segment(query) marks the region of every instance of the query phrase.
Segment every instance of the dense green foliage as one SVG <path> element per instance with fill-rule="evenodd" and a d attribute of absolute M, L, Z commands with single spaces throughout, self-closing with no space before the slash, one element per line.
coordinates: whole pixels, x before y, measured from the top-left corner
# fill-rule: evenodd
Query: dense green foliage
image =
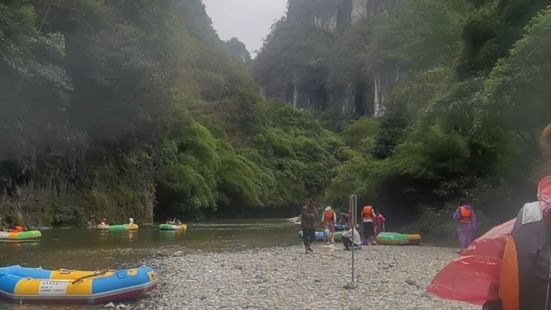
<path fill-rule="evenodd" d="M 234 212 L 240 212 L 242 208 L 259 207 L 293 207 L 302 202 L 305 197 L 318 197 L 329 183 L 331 178 L 328 172 L 342 160 L 342 144 L 333 134 L 326 130 L 307 112 L 296 110 L 285 104 L 279 103 L 269 105 L 266 111 L 266 123 L 262 125 L 248 144 L 237 147 L 232 146 L 229 137 L 215 137 L 207 128 L 196 122 L 181 128 L 171 134 L 163 147 L 163 165 L 161 170 L 159 198 L 163 207 L 168 209 L 169 213 L 183 213 L 199 214 L 190 209 L 222 209 L 235 208 Z"/>
<path fill-rule="evenodd" d="M 229 214 L 256 207 L 292 207 L 309 196 L 318 196 L 331 180 L 328 172 L 338 163 L 335 157 L 341 145 L 331 133 L 322 129 L 310 114 L 284 106 L 267 104 L 241 62 L 248 62 L 248 53 L 240 41 L 221 42 L 213 31 L 201 1 L 84 0 L 10 1 L 0 3 L 0 108 L 0 179 L 4 197 L 0 213 L 15 221 L 59 225 L 81 223 L 88 219 L 107 216 L 115 222 L 133 216 L 139 221 L 152 221 L 154 203 L 158 203 L 154 212 L 159 216 L 179 216 L 187 214 L 204 214 L 223 209 Z"/>
<path fill-rule="evenodd" d="M 277 22 L 251 69 L 266 96 L 298 102 L 323 112 L 316 115 L 282 102 L 266 102 L 247 69 L 250 56 L 238 39 L 220 42 L 200 0 L 28 1 L 4 0 L 0 5 L 0 188 L 2 195 L 0 214 L 14 220 L 57 225 L 82 223 L 90 216 L 122 220 L 130 215 L 141 221 L 151 221 L 154 211 L 159 217 L 174 216 L 237 215 L 257 209 L 295 208 L 308 197 L 320 197 L 336 206 L 344 204 L 347 193 L 356 192 L 394 216 L 408 213 L 441 218 L 445 212 L 431 210 L 465 196 L 490 213 L 500 209 L 512 216 L 520 203 L 533 197 L 532 183 L 539 153 L 536 139 L 543 126 L 551 120 L 550 91 L 546 84 L 550 80 L 551 22 L 550 0 L 399 0 L 370 2 L 368 17 L 352 22 L 350 1 L 324 0 L 291 0 L 288 16 Z M 384 101 L 386 113 L 382 118 L 358 117 L 372 113 L 375 99 Z M 382 89 L 373 90 L 378 81 Z M 346 112 L 357 114 L 348 119 Z"/>
<path fill-rule="evenodd" d="M 327 196 L 334 197 L 347 184 L 370 200 L 374 200 L 391 210 L 422 210 L 428 207 L 442 207 L 445 202 L 464 197 L 472 200 L 479 207 L 499 216 L 513 216 L 522 202 L 534 198 L 535 163 L 539 156 L 537 141 L 542 128 L 551 120 L 551 107 L 548 103 L 549 91 L 545 84 L 550 79 L 549 60 L 543 55 L 549 55 L 549 10 L 543 8 L 550 1 L 486 1 L 475 6 L 468 3 L 458 5 L 459 1 L 408 1 L 404 0 L 387 16 L 376 18 L 371 25 L 373 34 L 360 44 L 366 46 L 368 63 L 389 61 L 397 63 L 408 73 L 388 91 L 386 105 L 388 111 L 382 119 L 378 132 L 371 137 L 375 142 L 369 153 L 363 152 L 363 160 L 355 159 L 338 169 L 338 175 Z"/>
<path fill-rule="evenodd" d="M 245 44 L 240 41 L 236 38 L 235 37 L 225 42 L 226 48 L 235 58 L 241 62 L 247 67 L 251 64 L 252 61 L 250 53 L 247 49 Z"/>
<path fill-rule="evenodd" d="M 334 170 L 335 176 L 325 193 L 327 200 L 342 204 L 343 193 L 355 192 L 397 217 L 406 214 L 424 215 L 441 213 L 426 208 L 439 208 L 460 198 L 470 198 L 476 207 L 504 217 L 513 216 L 521 203 L 534 198 L 534 184 L 539 154 L 537 141 L 540 131 L 551 119 L 550 93 L 546 84 L 550 77 L 549 60 L 545 58 L 550 52 L 549 1 L 543 0 L 463 0 L 397 0 L 385 2 L 383 11 L 373 2 L 368 5 L 368 17 L 353 23 L 339 15 L 346 11 L 345 1 L 325 1 L 322 9 L 308 1 L 294 1 L 287 17 L 276 23 L 253 67 L 255 78 L 269 96 L 289 93 L 288 81 L 295 81 L 302 93 L 322 89 L 331 96 L 322 116 L 327 127 L 338 131 L 349 149 L 348 161 Z M 352 89 L 355 100 L 365 94 L 356 90 L 369 89 L 369 82 L 396 70 L 384 92 L 385 115 L 381 119 L 363 118 L 344 121 L 338 114 L 344 97 L 339 97 L 339 90 Z M 329 28 L 322 21 L 326 21 L 337 7 L 337 27 Z M 306 83 L 313 88 L 302 87 L 300 83 Z M 356 109 L 356 113 L 367 112 Z"/>

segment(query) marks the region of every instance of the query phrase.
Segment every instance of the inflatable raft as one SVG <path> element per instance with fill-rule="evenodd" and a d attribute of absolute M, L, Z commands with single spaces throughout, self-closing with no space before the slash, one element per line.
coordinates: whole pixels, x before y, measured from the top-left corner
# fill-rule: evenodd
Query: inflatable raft
<path fill-rule="evenodd" d="M 131 231 L 138 230 L 139 226 L 136 224 L 132 224 L 112 225 L 106 225 L 98 224 L 96 228 L 99 230 L 106 230 L 112 232 L 118 232 Z"/>
<path fill-rule="evenodd" d="M 41 237 L 41 232 L 36 230 L 29 230 L 31 231 L 13 232 L 7 232 L 1 231 L 0 234 L 0 241 L 20 241 L 37 239 Z"/>
<path fill-rule="evenodd" d="M 326 235 L 324 231 L 315 231 L 315 237 L 317 241 L 320 241 L 327 236 Z M 334 240 L 337 241 L 341 240 L 342 236 L 342 232 L 337 232 L 337 230 L 334 234 Z M 303 237 L 303 232 L 302 230 L 298 232 L 298 237 L 302 239 Z"/>
<path fill-rule="evenodd" d="M 181 231 L 185 232 L 187 229 L 187 225 L 185 224 L 176 225 L 174 224 L 161 224 L 160 223 L 159 228 L 161 231 Z"/>
<path fill-rule="evenodd" d="M 0 268 L 0 296 L 9 301 L 20 303 L 84 304 L 105 304 L 111 302 L 130 300 L 138 298 L 156 287 L 157 281 L 155 273 L 151 268 L 144 266 L 134 269 L 101 271 L 99 272 L 63 270 L 51 271 L 38 268 L 26 268 L 19 266 Z"/>
<path fill-rule="evenodd" d="M 377 244 L 386 245 L 419 245 L 421 242 L 421 236 L 417 234 L 406 234 L 387 232 L 381 232 L 376 238 Z"/>

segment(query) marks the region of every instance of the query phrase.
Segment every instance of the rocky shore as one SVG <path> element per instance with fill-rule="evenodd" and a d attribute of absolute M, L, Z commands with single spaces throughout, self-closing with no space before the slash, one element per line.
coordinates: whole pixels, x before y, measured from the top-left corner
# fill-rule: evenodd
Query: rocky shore
<path fill-rule="evenodd" d="M 211 253 L 204 252 L 189 255 L 179 252 L 167 256 L 163 255 L 153 259 L 149 263 L 157 270 L 160 281 L 159 288 L 146 298 L 131 307 L 141 309 L 480 309 L 473 306 L 430 298 L 425 293 L 425 288 L 434 275 L 448 262 L 456 256 L 455 249 L 432 247 L 400 247 L 370 246 L 356 252 L 356 263 L 357 287 L 353 289 L 346 288 L 351 279 L 350 252 L 342 251 L 342 245 L 336 244 L 334 252 L 316 245 L 314 253 L 305 255 L 301 246 L 260 249 L 237 252 Z"/>

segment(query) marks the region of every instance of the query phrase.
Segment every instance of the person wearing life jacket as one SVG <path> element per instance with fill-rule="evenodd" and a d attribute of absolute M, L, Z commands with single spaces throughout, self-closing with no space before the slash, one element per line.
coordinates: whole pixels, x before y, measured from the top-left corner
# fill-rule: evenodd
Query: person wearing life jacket
<path fill-rule="evenodd" d="M 325 231 L 325 237 L 324 239 L 326 244 L 334 243 L 334 235 L 336 219 L 336 214 L 330 206 L 329 206 L 325 208 L 325 209 L 322 216 L 322 222 L 324 227 L 323 227 Z"/>
<path fill-rule="evenodd" d="M 500 304 L 487 309 L 516 310 L 522 310 L 526 309 L 543 310 L 551 309 L 551 175 L 545 177 L 539 182 L 538 191 L 538 201 L 524 205 L 518 215 L 512 231 L 506 242 L 501 267 L 501 271 L 499 279 L 499 290 Z"/>
<path fill-rule="evenodd" d="M 462 251 L 468 248 L 472 241 L 473 234 L 477 226 L 477 222 L 475 214 L 471 206 L 464 200 L 460 202 L 460 207 L 457 208 L 453 216 L 453 220 L 457 222 L 457 233 L 460 246 Z"/>
<path fill-rule="evenodd" d="M 8 231 L 12 233 L 16 233 L 23 232 L 24 231 L 24 227 L 20 225 L 17 225 L 15 226 L 11 229 Z"/>
<path fill-rule="evenodd" d="M 374 217 L 374 223 L 375 237 L 380 233 L 384 231 L 385 231 L 385 223 L 386 219 L 385 218 L 380 211 L 379 209 L 376 213 L 376 214 Z"/>
<path fill-rule="evenodd" d="M 373 207 L 369 205 L 367 205 L 362 208 L 361 214 L 363 226 L 364 241 L 365 240 L 369 243 L 373 243 L 374 237 L 374 225 L 375 217 L 376 215 Z"/>

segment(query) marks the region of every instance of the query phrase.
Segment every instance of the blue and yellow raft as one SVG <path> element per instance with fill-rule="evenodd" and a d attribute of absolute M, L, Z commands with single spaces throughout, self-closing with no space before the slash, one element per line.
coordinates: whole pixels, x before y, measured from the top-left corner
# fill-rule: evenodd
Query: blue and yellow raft
<path fill-rule="evenodd" d="M 140 297 L 157 286 L 157 281 L 155 273 L 151 268 L 144 266 L 134 269 L 95 271 L 81 271 L 61 270 L 51 271 L 38 268 L 26 268 L 19 266 L 12 266 L 0 268 L 0 296 L 9 301 L 21 303 L 82 304 L 98 304 L 135 299 Z"/>

